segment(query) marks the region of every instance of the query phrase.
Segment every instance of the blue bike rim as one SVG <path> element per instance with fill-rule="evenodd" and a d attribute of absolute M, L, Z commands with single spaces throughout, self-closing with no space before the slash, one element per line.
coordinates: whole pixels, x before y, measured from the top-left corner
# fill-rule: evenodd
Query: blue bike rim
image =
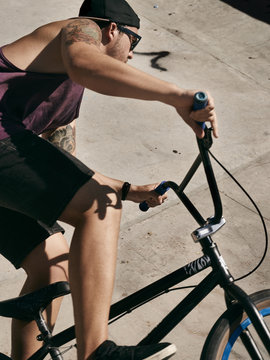
<path fill-rule="evenodd" d="M 235 342 L 240 335 L 242 331 L 246 329 L 251 323 L 250 319 L 248 318 L 242 322 L 236 329 L 231 336 L 227 344 L 222 357 L 222 360 L 228 360 Z M 260 312 L 260 314 L 264 317 L 268 315 L 270 315 L 270 307 L 263 309 Z"/>

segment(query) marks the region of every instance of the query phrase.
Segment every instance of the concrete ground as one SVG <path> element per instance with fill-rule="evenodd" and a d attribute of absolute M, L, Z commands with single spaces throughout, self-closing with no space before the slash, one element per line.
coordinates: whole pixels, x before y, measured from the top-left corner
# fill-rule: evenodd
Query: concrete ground
<path fill-rule="evenodd" d="M 247 2 L 239 1 L 237 7 L 230 7 L 230 1 L 208 0 L 203 1 L 191 0 L 129 0 L 131 4 L 141 17 L 141 33 L 143 37 L 131 65 L 185 88 L 209 89 L 215 99 L 221 137 L 213 143 L 212 151 L 240 182 L 253 198 L 261 210 L 268 229 L 270 218 L 269 192 L 270 178 L 270 128 L 269 124 L 270 56 L 270 41 L 269 14 L 266 1 L 256 2 L 256 10 L 245 8 Z M 170 180 L 180 183 L 197 154 L 195 136 L 172 109 L 163 104 L 107 97 L 86 91 L 78 124 L 78 157 L 91 167 L 107 175 L 139 184 Z M 200 246 L 193 243 L 190 234 L 198 226 L 170 190 L 169 199 L 163 206 L 142 214 L 135 204 L 125 202 L 120 236 L 117 275 L 114 296 L 115 301 L 201 256 Z M 214 165 L 222 198 L 227 225 L 214 237 L 235 279 L 250 271 L 259 261 L 263 253 L 265 241 L 261 222 L 253 206 L 247 198 L 218 165 Z M 76 15 L 81 1 L 75 0 L 68 2 L 61 0 L 6 2 L 0 0 L 1 10 L 1 21 L 0 44 L 6 44 L 43 23 Z M 225 309 L 222 290 L 218 288 L 165 339 L 174 342 L 179 349 L 175 359 L 198 359 L 203 344 L 209 330 L 217 318 Z M 183 290 L 165 295 L 119 321 L 110 328 L 110 337 L 121 344 L 135 344 L 188 292 Z M 0 300 L 17 295 L 25 279 L 23 271 L 17 271 L 2 257 L 0 263 Z M 214 213 L 202 171 L 187 189 L 188 194 L 206 218 Z M 270 287 L 269 252 L 263 264 L 253 275 L 237 283 L 248 293 Z M 10 349 L 9 319 L 1 319 L 0 343 L 2 352 L 8 354 Z M 72 313 L 70 299 L 66 299 L 57 326 L 57 331 L 72 323 Z M 203 275 L 198 275 L 187 284 L 197 284 Z M 66 226 L 67 239 L 71 239 L 72 229 Z M 71 352 L 67 359 L 75 358 Z"/>

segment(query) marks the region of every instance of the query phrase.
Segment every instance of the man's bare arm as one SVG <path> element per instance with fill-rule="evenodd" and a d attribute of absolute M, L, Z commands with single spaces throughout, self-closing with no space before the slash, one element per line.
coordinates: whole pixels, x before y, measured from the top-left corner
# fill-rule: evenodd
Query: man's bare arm
<path fill-rule="evenodd" d="M 92 90 L 108 95 L 135 98 L 149 100 L 159 100 L 165 102 L 173 102 L 173 99 L 168 100 L 168 95 L 181 92 L 179 88 L 172 84 L 161 80 L 145 73 L 107 55 L 101 49 L 101 32 L 98 26 L 89 19 L 77 19 L 72 21 L 62 29 L 61 38 L 63 60 L 67 71 L 71 79 Z"/>
<path fill-rule="evenodd" d="M 96 23 L 88 19 L 77 19 L 68 24 L 65 28 L 65 43 L 67 46 L 72 44 L 76 42 L 82 42 L 90 45 L 93 44 L 97 46 L 99 46 L 101 42 L 102 38 L 101 31 L 99 27 L 98 27 Z"/>
<path fill-rule="evenodd" d="M 71 154 L 75 156 L 76 154 L 76 124 L 75 119 L 73 122 L 65 126 L 60 127 L 55 130 L 46 132 L 42 134 L 42 137 L 57 146 L 65 150 Z"/>
<path fill-rule="evenodd" d="M 196 121 L 210 121 L 214 130 L 214 134 L 217 138 L 217 124 L 212 97 L 208 94 L 209 100 L 207 108 L 196 112 L 192 112 L 193 98 L 196 91 L 182 89 L 172 83 L 167 82 L 150 75 L 112 57 L 107 55 L 100 41 L 101 32 L 97 25 L 92 22 L 88 19 L 77 19 L 72 21 L 61 29 L 61 43 L 63 63 L 70 78 L 74 81 L 91 90 L 107 95 L 124 97 L 145 100 L 159 101 L 169 105 L 174 106 L 178 113 L 200 138 L 204 135 L 203 131 Z"/>

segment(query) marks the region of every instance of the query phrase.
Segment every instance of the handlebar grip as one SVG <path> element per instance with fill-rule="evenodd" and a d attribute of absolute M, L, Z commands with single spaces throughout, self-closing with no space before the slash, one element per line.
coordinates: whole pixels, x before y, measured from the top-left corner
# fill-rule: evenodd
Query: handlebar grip
<path fill-rule="evenodd" d="M 193 108 L 194 111 L 202 109 L 206 107 L 208 103 L 208 99 L 207 94 L 206 94 L 203 92 L 198 92 L 194 95 Z M 205 127 L 205 122 L 197 122 L 201 127 L 204 131 Z"/>
<path fill-rule="evenodd" d="M 155 191 L 157 194 L 162 195 L 169 190 L 169 187 L 164 187 L 164 185 L 162 185 L 166 182 L 164 181 L 162 181 L 157 187 L 155 190 Z M 148 211 L 149 207 L 146 202 L 145 200 L 143 203 L 142 201 L 139 205 L 140 210 L 145 212 Z"/>

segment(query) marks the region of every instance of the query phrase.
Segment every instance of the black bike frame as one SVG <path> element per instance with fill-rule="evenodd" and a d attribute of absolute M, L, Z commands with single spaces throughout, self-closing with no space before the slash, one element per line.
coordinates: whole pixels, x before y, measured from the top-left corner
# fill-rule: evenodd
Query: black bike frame
<path fill-rule="evenodd" d="M 184 266 L 172 273 L 149 285 L 112 305 L 110 313 L 110 322 L 114 321 L 126 314 L 157 297 L 169 291 L 169 289 L 186 280 L 211 266 L 212 270 L 163 320 L 138 344 L 143 345 L 159 342 L 218 285 L 224 289 L 228 305 L 235 300 L 239 302 L 250 318 L 258 334 L 270 355 L 270 333 L 259 312 L 246 293 L 236 285 L 216 245 L 212 240 L 210 235 L 199 239 L 204 255 L 196 260 Z M 183 181 L 179 186 L 173 182 L 166 182 L 163 186 L 172 188 L 188 210 L 204 231 L 204 226 L 211 225 L 218 225 L 222 218 L 222 205 L 218 189 L 209 156 L 208 151 L 212 144 L 211 130 L 206 128 L 205 131 L 206 134 L 204 139 L 198 139 L 198 144 L 200 153 L 191 167 Z M 214 216 L 206 220 L 202 216 L 185 194 L 184 190 L 202 162 L 203 163 L 213 202 L 214 208 Z M 46 356 L 49 347 L 58 347 L 75 338 L 74 326 L 73 326 L 50 338 L 50 344 L 46 344 L 28 360 L 42 359 Z"/>

